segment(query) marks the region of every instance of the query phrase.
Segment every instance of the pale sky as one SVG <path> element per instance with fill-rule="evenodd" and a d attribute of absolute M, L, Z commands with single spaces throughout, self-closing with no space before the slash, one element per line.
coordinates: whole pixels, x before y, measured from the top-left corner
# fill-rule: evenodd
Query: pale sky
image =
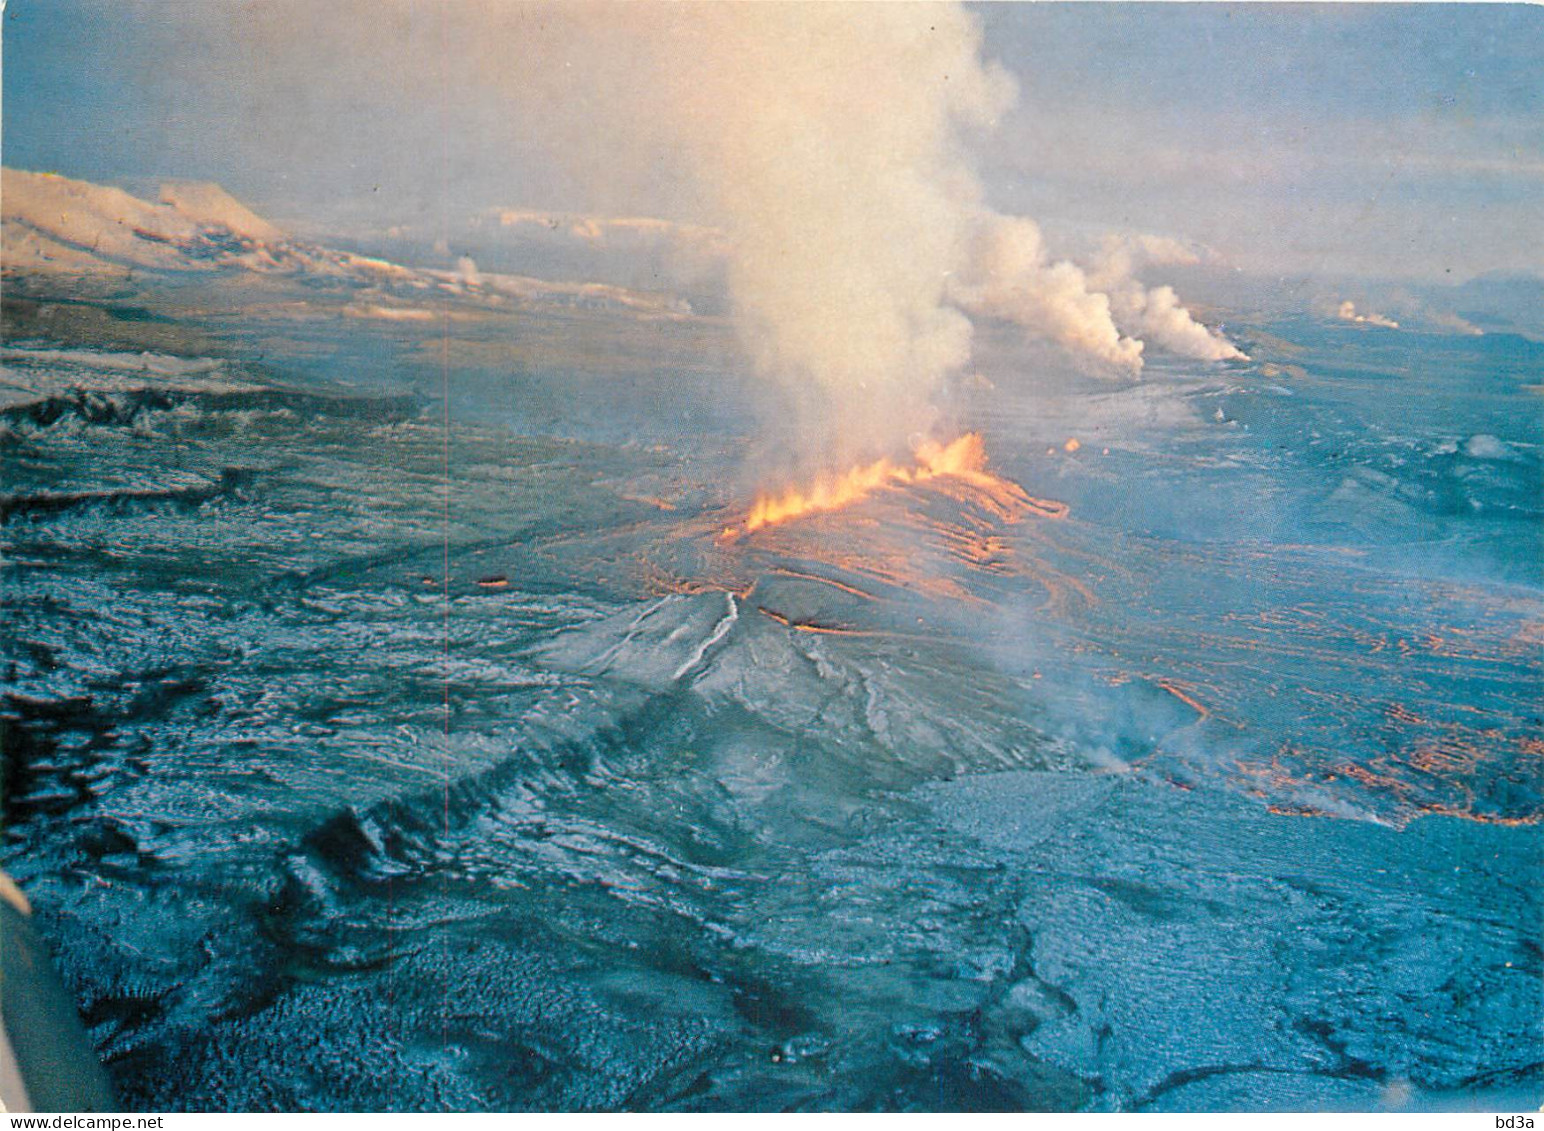
<path fill-rule="evenodd" d="M 1493 270 L 1544 270 L 1544 8 L 1506 5 L 1000 5 L 974 8 L 984 30 L 984 53 L 1017 77 L 1021 96 L 976 160 L 990 203 L 1057 227 L 1151 231 L 1200 241 L 1248 270 L 1458 279 Z M 667 161 L 635 200 L 603 199 L 593 175 L 565 171 L 539 148 L 540 107 L 521 106 L 518 80 L 495 90 L 461 65 L 472 53 L 503 52 L 516 77 L 531 43 L 485 44 L 465 14 L 475 6 L 382 0 L 374 19 L 316 0 L 10 0 L 4 11 L 4 163 L 111 183 L 166 176 L 217 180 L 263 213 L 320 224 L 413 222 L 495 206 L 627 210 L 692 219 Z"/>

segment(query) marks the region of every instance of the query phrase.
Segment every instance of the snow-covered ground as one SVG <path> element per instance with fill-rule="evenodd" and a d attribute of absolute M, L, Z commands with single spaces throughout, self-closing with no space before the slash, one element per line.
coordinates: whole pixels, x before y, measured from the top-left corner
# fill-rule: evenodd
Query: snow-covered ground
<path fill-rule="evenodd" d="M 891 484 L 848 509 L 733 537 L 780 436 L 724 325 L 654 299 L 567 302 L 597 291 L 371 264 L 276 234 L 213 189 L 179 188 L 162 203 L 6 173 L 8 313 L 3 379 L 5 868 L 23 884 L 125 1103 L 150 1108 L 1366 1108 L 1538 1106 L 1541 723 L 1538 346 L 1510 335 L 1424 335 L 1304 316 L 1235 330 L 1254 363 L 1150 362 L 1145 381 L 1100 385 L 990 337 L 946 412 L 984 435 L 992 469 L 1063 513 L 958 478 Z"/>

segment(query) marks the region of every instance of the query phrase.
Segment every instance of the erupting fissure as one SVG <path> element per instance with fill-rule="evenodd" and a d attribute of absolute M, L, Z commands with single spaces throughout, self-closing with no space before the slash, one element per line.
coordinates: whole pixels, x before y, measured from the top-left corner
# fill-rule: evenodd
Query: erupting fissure
<path fill-rule="evenodd" d="M 983 442 L 978 433 L 967 433 L 946 445 L 927 440 L 914 450 L 914 466 L 902 466 L 887 458 L 853 468 L 841 475 L 820 477 L 806 488 L 790 488 L 780 494 L 759 495 L 741 527 L 727 527 L 723 537 L 730 539 L 807 515 L 838 510 L 859 501 L 881 489 L 950 477 L 967 482 L 994 493 L 1022 496 L 1022 491 L 1015 485 L 986 470 L 987 459 Z"/>

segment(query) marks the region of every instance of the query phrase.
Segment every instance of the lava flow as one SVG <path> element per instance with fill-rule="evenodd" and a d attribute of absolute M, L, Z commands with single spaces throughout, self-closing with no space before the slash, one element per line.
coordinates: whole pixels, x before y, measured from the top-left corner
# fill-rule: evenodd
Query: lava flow
<path fill-rule="evenodd" d="M 983 442 L 978 433 L 966 433 L 947 445 L 927 440 L 914 451 L 915 466 L 901 466 L 887 458 L 854 468 L 838 476 L 822 476 L 806 489 L 791 488 L 779 495 L 759 495 L 741 527 L 728 527 L 722 535 L 730 540 L 768 526 L 780 524 L 807 515 L 841 509 L 881 489 L 951 478 L 970 484 L 1005 504 L 1006 518 L 1028 510 L 1046 517 L 1066 517 L 1066 504 L 1032 498 L 1013 483 L 986 470 L 987 459 Z"/>

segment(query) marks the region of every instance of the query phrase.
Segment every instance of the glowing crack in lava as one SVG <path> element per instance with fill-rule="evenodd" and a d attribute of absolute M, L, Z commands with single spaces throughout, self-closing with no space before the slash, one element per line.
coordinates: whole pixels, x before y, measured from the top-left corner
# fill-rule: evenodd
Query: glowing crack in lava
<path fill-rule="evenodd" d="M 1031 498 L 1013 483 L 986 470 L 987 459 L 983 442 L 978 433 L 966 433 L 945 446 L 934 441 L 926 441 L 914 451 L 915 466 L 904 467 L 886 458 L 850 470 L 838 476 L 823 476 L 806 488 L 791 488 L 779 495 L 759 495 L 742 527 L 728 527 L 723 534 L 727 540 L 811 514 L 840 510 L 882 489 L 949 478 L 962 481 L 1014 504 L 1013 510 L 1026 509 L 1047 517 L 1065 517 L 1068 508 L 1062 503 Z"/>

